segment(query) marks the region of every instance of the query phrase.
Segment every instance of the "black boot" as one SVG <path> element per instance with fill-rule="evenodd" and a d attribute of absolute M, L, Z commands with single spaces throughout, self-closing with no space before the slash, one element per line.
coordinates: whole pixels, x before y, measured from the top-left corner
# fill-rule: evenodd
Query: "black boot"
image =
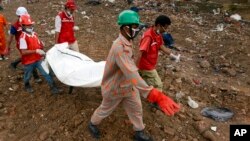
<path fill-rule="evenodd" d="M 153 139 L 142 130 L 143 131 L 136 131 L 134 136 L 134 140 L 137 141 L 153 141 Z"/>
<path fill-rule="evenodd" d="M 63 92 L 63 90 L 59 89 L 55 84 L 54 82 L 51 87 L 50 85 L 50 90 L 53 95 L 55 95 L 59 94 Z"/>
<path fill-rule="evenodd" d="M 29 83 L 25 83 L 25 91 L 29 93 L 33 93 L 34 91 L 30 85 Z"/>
<path fill-rule="evenodd" d="M 36 84 L 37 82 L 38 84 L 42 83 L 42 78 L 41 80 L 36 69 L 34 69 L 32 73 Z"/>
<path fill-rule="evenodd" d="M 16 70 L 17 68 L 17 66 L 20 62 L 21 64 L 21 58 L 16 59 L 14 62 L 13 61 L 10 65 L 10 67 L 12 70 Z"/>
<path fill-rule="evenodd" d="M 90 122 L 88 126 L 89 130 L 91 134 L 94 138 L 99 139 L 100 138 L 100 134 L 99 130 L 96 125 L 94 125 Z"/>

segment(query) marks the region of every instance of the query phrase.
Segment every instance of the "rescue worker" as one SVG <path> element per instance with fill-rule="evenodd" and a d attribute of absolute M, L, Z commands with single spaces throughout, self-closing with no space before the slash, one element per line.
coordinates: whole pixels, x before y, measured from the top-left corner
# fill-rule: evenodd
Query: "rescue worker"
<path fill-rule="evenodd" d="M 17 20 L 11 25 L 10 30 L 10 34 L 9 39 L 7 44 L 7 48 L 10 50 L 11 43 L 13 42 L 13 38 L 15 38 L 16 43 L 16 47 L 20 53 L 19 46 L 19 39 L 22 32 L 22 27 L 20 23 L 20 16 L 27 14 L 28 14 L 28 12 L 26 8 L 24 7 L 18 7 L 16 11 Z M 14 70 L 16 69 L 18 64 L 21 63 L 21 57 L 19 57 L 19 58 L 15 60 L 15 61 L 10 64 L 10 68 L 14 69 Z M 41 83 L 42 81 L 39 77 L 39 76 L 36 69 L 34 69 L 32 74 L 33 74 L 34 79 L 36 83 Z"/>
<path fill-rule="evenodd" d="M 163 41 L 162 34 L 167 31 L 166 30 L 171 23 L 170 19 L 166 16 L 165 15 L 161 15 L 156 18 L 154 26 L 151 27 L 144 32 L 141 40 L 140 41 L 140 54 L 139 52 L 137 63 L 141 77 L 148 83 L 146 84 L 153 86 L 162 92 L 163 84 L 156 70 L 156 66 L 158 59 L 158 54 L 159 50 L 161 50 L 172 58 L 177 61 L 180 59 L 180 55 L 175 55 L 168 49 L 163 45 Z"/>
<path fill-rule="evenodd" d="M 158 104 L 161 109 L 165 114 L 170 115 L 174 115 L 179 109 L 179 105 L 172 100 L 168 97 L 156 89 L 151 86 L 148 86 L 144 80 L 140 76 L 137 68 L 135 64 L 133 59 L 132 44 L 132 40 L 134 39 L 140 23 L 138 14 L 136 12 L 129 10 L 125 10 L 119 14 L 118 20 L 118 24 L 120 27 L 120 33 L 118 37 L 114 42 L 108 55 L 105 66 L 103 79 L 101 85 L 101 90 L 103 99 L 101 104 L 95 111 L 92 116 L 88 127 L 90 131 L 94 138 L 100 138 L 100 132 L 97 127 L 103 119 L 109 116 L 119 104 L 122 104 L 130 120 L 133 125 L 135 132 L 134 139 L 138 141 L 150 141 L 153 139 L 143 131 L 145 127 L 143 123 L 142 114 L 142 105 L 140 97 L 140 93 L 144 98 L 147 98 L 149 102 Z"/>
<path fill-rule="evenodd" d="M 0 14 L 0 53 L 1 57 L 0 60 L 4 60 L 8 59 L 4 56 L 8 54 L 8 48 L 6 48 L 6 43 L 5 30 L 7 27 L 7 23 L 6 19 L 4 15 Z"/>
<path fill-rule="evenodd" d="M 78 42 L 77 41 L 74 34 L 74 28 L 77 28 L 73 25 L 75 25 L 74 18 L 74 12 L 76 9 L 77 8 L 75 3 L 73 0 L 69 0 L 65 3 L 65 7 L 64 11 L 59 12 L 55 19 L 55 32 L 56 30 L 55 37 L 55 42 L 56 44 L 66 42 L 70 43 L 69 44 L 69 48 L 75 51 L 79 52 Z"/>
<path fill-rule="evenodd" d="M 46 73 L 41 65 L 42 60 L 45 53 L 43 50 L 43 46 L 41 42 L 38 38 L 38 36 L 33 30 L 33 26 L 34 22 L 33 22 L 28 14 L 27 14 L 20 16 L 20 23 L 22 26 L 22 32 L 20 36 L 20 44 L 19 48 L 22 56 L 21 59 L 22 59 L 22 63 L 24 66 L 24 80 L 25 90 L 30 93 L 33 93 L 34 91 L 31 86 L 29 82 L 31 75 L 32 71 L 35 69 L 39 70 L 39 71 L 44 77 L 48 83 L 50 87 L 52 95 L 53 94 L 57 94 L 61 92 L 55 85 L 54 81 L 53 80 L 50 75 Z"/>

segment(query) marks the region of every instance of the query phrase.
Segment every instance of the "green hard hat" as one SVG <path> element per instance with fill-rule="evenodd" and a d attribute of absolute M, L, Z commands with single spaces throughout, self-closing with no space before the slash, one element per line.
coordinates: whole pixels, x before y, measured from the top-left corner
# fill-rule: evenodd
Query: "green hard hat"
<path fill-rule="evenodd" d="M 139 20 L 139 16 L 138 13 L 135 12 L 131 10 L 125 10 L 121 12 L 118 17 L 118 22 L 117 20 L 118 25 L 125 25 L 136 24 L 140 24 Z"/>

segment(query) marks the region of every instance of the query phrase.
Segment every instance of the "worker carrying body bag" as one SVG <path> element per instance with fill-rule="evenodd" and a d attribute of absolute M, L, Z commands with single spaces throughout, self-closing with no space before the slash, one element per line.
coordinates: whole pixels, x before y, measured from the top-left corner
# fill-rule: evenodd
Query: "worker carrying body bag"
<path fill-rule="evenodd" d="M 101 84 L 102 79 L 104 71 L 105 63 L 105 61 L 98 62 L 94 62 L 92 59 L 85 55 L 75 51 L 69 49 L 68 47 L 68 43 L 63 43 L 61 44 L 57 44 L 53 47 L 46 53 L 46 57 L 42 64 L 43 67 L 46 72 L 49 73 L 49 66 L 50 66 L 57 78 L 63 83 L 70 86 L 81 87 L 99 87 Z"/>

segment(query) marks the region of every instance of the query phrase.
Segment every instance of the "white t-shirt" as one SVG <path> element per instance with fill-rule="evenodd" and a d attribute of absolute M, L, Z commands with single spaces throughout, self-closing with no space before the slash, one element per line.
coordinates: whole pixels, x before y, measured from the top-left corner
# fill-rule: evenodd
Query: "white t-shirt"
<path fill-rule="evenodd" d="M 55 19 L 55 30 L 56 32 L 60 32 L 61 30 L 61 19 L 59 15 L 57 15 Z"/>
<path fill-rule="evenodd" d="M 19 48 L 24 50 L 28 48 L 27 43 L 25 39 L 25 36 L 34 37 L 32 36 L 34 36 L 34 32 L 30 35 L 31 34 L 26 34 L 25 32 L 25 35 L 23 38 L 20 38 L 20 47 Z"/>

